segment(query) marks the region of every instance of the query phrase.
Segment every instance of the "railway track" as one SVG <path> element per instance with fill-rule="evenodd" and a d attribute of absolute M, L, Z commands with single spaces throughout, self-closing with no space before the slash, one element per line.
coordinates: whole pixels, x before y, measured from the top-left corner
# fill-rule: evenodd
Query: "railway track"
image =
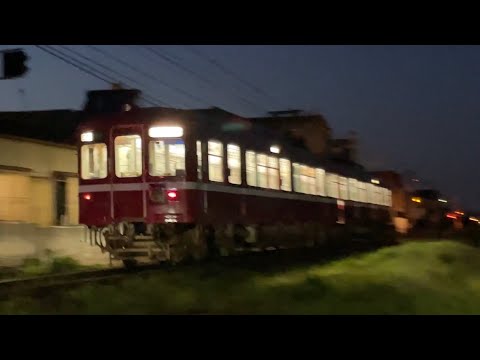
<path fill-rule="evenodd" d="M 316 264 L 330 261 L 354 254 L 369 251 L 374 249 L 357 249 L 353 251 L 338 251 L 326 253 L 317 248 L 299 248 L 280 250 L 264 253 L 252 252 L 239 256 L 219 257 L 197 263 L 186 263 L 173 266 L 163 263 L 152 265 L 143 265 L 128 269 L 124 268 L 119 268 L 76 272 L 7 280 L 0 280 L 0 301 L 13 296 L 24 295 L 39 297 L 48 295 L 55 291 L 62 290 L 92 283 L 100 283 L 105 284 L 114 283 L 133 275 L 148 275 L 160 271 L 175 271 L 184 269 L 208 266 L 214 264 L 226 269 L 239 268 L 261 272 L 284 271 L 295 266 Z"/>
<path fill-rule="evenodd" d="M 97 270 L 83 271 L 59 274 L 48 275 L 14 279 L 0 280 L 0 299 L 3 300 L 13 295 L 30 294 L 40 296 L 54 290 L 63 289 L 90 283 L 105 283 L 117 281 L 133 274 L 149 272 L 158 270 L 160 267 L 156 265 L 146 265 L 131 269 L 120 268 Z"/>

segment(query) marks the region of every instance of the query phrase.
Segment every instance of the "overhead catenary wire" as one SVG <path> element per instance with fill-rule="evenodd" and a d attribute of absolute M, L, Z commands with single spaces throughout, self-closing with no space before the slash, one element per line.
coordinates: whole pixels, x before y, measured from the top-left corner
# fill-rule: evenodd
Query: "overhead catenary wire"
<path fill-rule="evenodd" d="M 183 47 L 189 51 L 193 53 L 199 57 L 203 58 L 210 63 L 216 67 L 224 73 L 230 76 L 236 80 L 242 83 L 256 92 L 256 93 L 261 94 L 268 98 L 271 101 L 276 101 L 272 96 L 262 89 L 254 84 L 244 79 L 240 76 L 236 74 L 233 70 L 229 69 L 218 61 L 214 59 L 209 57 L 205 54 L 192 46 L 188 46 L 184 45 Z"/>
<path fill-rule="evenodd" d="M 158 49 L 155 49 L 149 46 L 140 46 L 145 49 L 159 58 L 184 71 L 188 73 L 194 77 L 210 85 L 213 89 L 218 90 L 218 84 L 209 79 L 202 76 L 188 67 L 175 60 L 159 51 Z M 235 95 L 234 96 L 257 110 L 266 111 L 263 107 L 258 105 L 243 97 L 244 96 Z"/>
<path fill-rule="evenodd" d="M 89 65 L 82 62 L 77 59 L 75 59 L 70 56 L 51 46 L 35 45 L 39 49 L 53 56 L 74 67 L 81 71 L 109 84 L 110 84 L 116 80 L 107 74 L 103 73 Z M 143 94 L 144 101 L 151 105 L 156 106 L 163 104 L 170 105 L 165 103 L 146 94 Z"/>
<path fill-rule="evenodd" d="M 87 47 L 118 63 L 151 80 L 155 80 L 156 81 L 163 86 L 167 88 L 175 91 L 197 102 L 210 106 L 210 104 L 204 100 L 197 96 L 192 94 L 189 92 L 173 85 L 168 84 L 163 80 L 134 66 L 102 49 L 92 45 L 88 45 Z"/>

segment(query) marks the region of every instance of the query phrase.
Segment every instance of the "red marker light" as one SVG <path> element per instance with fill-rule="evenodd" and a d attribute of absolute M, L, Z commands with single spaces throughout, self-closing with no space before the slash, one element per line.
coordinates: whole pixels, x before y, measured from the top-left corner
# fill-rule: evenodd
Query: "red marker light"
<path fill-rule="evenodd" d="M 84 194 L 83 197 L 85 200 L 91 200 L 91 194 Z"/>
<path fill-rule="evenodd" d="M 168 190 L 167 192 L 167 196 L 169 200 L 176 200 L 177 198 L 177 191 L 175 190 Z"/>

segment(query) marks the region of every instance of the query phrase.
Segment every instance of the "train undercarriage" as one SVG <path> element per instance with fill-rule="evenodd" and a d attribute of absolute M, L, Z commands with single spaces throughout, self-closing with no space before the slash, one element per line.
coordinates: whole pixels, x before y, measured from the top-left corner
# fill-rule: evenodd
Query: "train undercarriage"
<path fill-rule="evenodd" d="M 113 260 L 121 260 L 127 268 L 139 264 L 150 264 L 164 262 L 175 264 L 188 260 L 200 261 L 208 257 L 227 256 L 249 252 L 273 251 L 279 249 L 286 249 L 304 247 L 341 247 L 353 242 L 369 243 L 373 245 L 389 244 L 395 241 L 395 233 L 390 227 L 383 224 L 366 224 L 354 226 L 348 226 L 341 224 L 330 226 L 314 223 L 259 225 L 232 224 L 218 225 L 186 224 L 177 223 L 169 224 L 150 224 L 125 222 L 102 228 L 90 227 L 90 236 L 103 252 L 108 252 Z"/>

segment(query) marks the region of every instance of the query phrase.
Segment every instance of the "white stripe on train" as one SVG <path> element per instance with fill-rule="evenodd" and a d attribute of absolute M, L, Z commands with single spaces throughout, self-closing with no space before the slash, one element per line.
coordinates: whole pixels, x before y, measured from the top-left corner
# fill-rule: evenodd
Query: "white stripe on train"
<path fill-rule="evenodd" d="M 283 191 L 273 191 L 238 187 L 226 185 L 206 183 L 186 182 L 164 182 L 165 189 L 194 190 L 199 190 L 211 192 L 216 192 L 240 195 L 255 196 L 294 200 L 299 200 L 312 202 L 337 203 L 336 199 L 318 196 L 304 194 L 281 192 Z M 133 183 L 131 184 L 106 184 L 84 185 L 79 185 L 79 193 L 92 193 L 99 192 L 122 191 L 139 191 L 148 190 L 150 185 L 158 185 L 158 183 Z M 363 203 L 351 201 L 347 201 L 350 205 L 357 206 L 363 206 L 368 205 L 371 207 L 381 207 L 383 206 L 367 203 Z"/>

